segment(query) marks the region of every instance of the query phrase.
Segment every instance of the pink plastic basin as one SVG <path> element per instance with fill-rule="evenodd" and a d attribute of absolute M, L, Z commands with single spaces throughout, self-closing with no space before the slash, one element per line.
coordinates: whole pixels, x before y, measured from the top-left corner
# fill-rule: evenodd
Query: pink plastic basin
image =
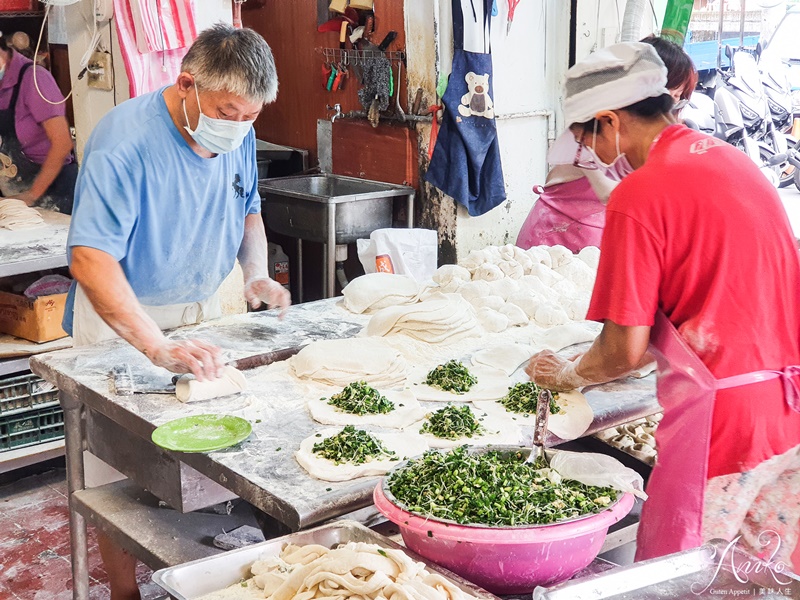
<path fill-rule="evenodd" d="M 634 495 L 626 493 L 614 504 L 602 512 L 569 522 L 542 526 L 497 528 L 459 525 L 421 517 L 408 512 L 396 505 L 383 493 L 383 480 L 374 490 L 374 502 L 379 511 L 398 526 L 407 547 L 422 556 L 456 573 L 491 592 L 500 595 L 530 593 L 535 587 L 552 585 L 568 579 L 591 563 L 600 551 L 610 526 L 620 520 L 629 513 L 634 503 Z"/>

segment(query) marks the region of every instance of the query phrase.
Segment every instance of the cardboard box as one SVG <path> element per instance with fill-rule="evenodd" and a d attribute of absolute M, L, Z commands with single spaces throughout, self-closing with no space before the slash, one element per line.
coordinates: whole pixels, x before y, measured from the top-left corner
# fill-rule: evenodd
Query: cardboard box
<path fill-rule="evenodd" d="M 35 300 L 31 300 L 24 296 L 0 291 L 0 333 L 6 333 L 21 338 L 40 343 L 62 338 L 67 336 L 61 325 L 66 303 L 67 293 L 40 297 Z"/>

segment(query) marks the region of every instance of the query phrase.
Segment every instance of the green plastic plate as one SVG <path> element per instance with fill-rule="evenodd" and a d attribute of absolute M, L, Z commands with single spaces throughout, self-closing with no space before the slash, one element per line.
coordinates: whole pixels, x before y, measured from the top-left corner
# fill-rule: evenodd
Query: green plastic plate
<path fill-rule="evenodd" d="M 186 417 L 171 421 L 157 428 L 152 434 L 152 441 L 157 445 L 165 449 L 183 452 L 206 452 L 223 449 L 234 445 L 246 439 L 252 431 L 251 425 L 247 420 L 229 415 L 205 414 Z"/>

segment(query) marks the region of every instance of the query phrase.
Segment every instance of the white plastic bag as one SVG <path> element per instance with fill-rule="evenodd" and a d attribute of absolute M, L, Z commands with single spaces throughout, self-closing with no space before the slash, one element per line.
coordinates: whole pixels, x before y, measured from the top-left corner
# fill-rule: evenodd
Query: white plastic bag
<path fill-rule="evenodd" d="M 369 240 L 363 239 L 357 240 L 357 253 L 366 273 L 384 272 L 408 275 L 420 283 L 429 280 L 437 269 L 438 255 L 438 235 L 436 231 L 424 229 L 380 229 L 372 232 Z"/>
<path fill-rule="evenodd" d="M 571 479 L 587 485 L 602 487 L 610 487 L 625 492 L 629 492 L 642 499 L 647 499 L 647 495 L 643 490 L 643 478 L 633 470 L 626 467 L 613 457 L 596 453 L 581 453 L 565 451 L 547 452 L 550 463 L 550 468 L 554 470 L 565 479 Z"/>

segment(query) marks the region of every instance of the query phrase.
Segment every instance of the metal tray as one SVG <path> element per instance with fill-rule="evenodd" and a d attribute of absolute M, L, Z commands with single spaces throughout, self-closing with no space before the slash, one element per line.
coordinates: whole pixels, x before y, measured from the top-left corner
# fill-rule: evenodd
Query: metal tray
<path fill-rule="evenodd" d="M 157 571 L 153 575 L 153 580 L 176 600 L 194 600 L 206 594 L 221 590 L 250 576 L 249 569 L 253 562 L 267 556 L 277 556 L 287 544 L 305 545 L 318 544 L 331 548 L 349 542 L 363 542 L 375 544 L 387 548 L 399 549 L 417 561 L 423 562 L 429 570 L 438 572 L 466 593 L 485 600 L 499 600 L 496 596 L 474 585 L 445 569 L 429 562 L 385 537 L 353 521 L 341 521 L 217 555 Z"/>
<path fill-rule="evenodd" d="M 718 539 L 698 548 L 614 569 L 604 573 L 566 582 L 550 588 L 535 588 L 532 600 L 644 600 L 714 598 L 722 596 L 733 597 L 755 597 L 774 600 L 789 598 L 800 598 L 800 578 L 790 573 L 777 572 L 764 562 L 740 550 L 729 542 Z"/>

